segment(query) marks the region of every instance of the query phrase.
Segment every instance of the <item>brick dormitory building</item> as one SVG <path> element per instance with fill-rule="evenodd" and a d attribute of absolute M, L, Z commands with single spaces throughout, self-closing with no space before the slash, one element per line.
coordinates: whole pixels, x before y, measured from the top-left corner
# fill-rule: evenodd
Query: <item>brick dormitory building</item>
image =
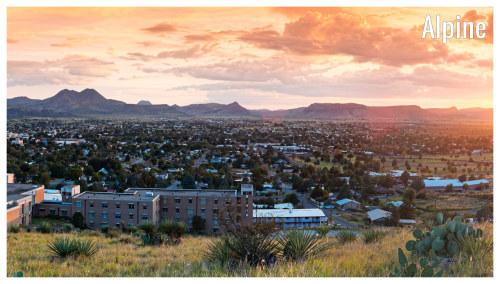
<path fill-rule="evenodd" d="M 17 224 L 30 224 L 32 216 L 55 216 L 70 218 L 77 212 L 81 213 L 87 226 L 93 229 L 108 227 L 120 228 L 137 226 L 144 223 L 151 223 L 157 225 L 166 220 L 170 220 L 183 222 L 191 229 L 193 217 L 198 216 L 204 220 L 206 233 L 217 233 L 225 231 L 230 226 L 239 226 L 252 224 L 253 196 L 253 186 L 245 184 L 238 190 L 182 189 L 148 188 L 129 188 L 122 193 L 102 192 L 80 192 L 80 185 L 64 184 L 57 189 L 46 189 L 42 186 L 19 184 L 8 181 L 8 225 Z"/>

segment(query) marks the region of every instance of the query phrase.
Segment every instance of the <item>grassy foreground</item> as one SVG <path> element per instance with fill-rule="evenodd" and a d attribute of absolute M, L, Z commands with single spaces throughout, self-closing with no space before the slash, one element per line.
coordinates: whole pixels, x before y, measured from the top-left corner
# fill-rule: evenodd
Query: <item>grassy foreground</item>
<path fill-rule="evenodd" d="M 136 277 L 147 276 L 220 276 L 242 276 L 271 277 L 277 276 L 294 277 L 387 277 L 393 270 L 397 262 L 397 247 L 404 247 L 406 241 L 412 238 L 410 229 L 391 228 L 384 238 L 375 243 L 365 244 L 362 239 L 346 244 L 340 244 L 334 239 L 329 239 L 334 246 L 321 256 L 299 263 L 282 262 L 268 268 L 243 268 L 233 271 L 218 267 L 212 267 L 204 261 L 204 252 L 212 238 L 206 237 L 186 236 L 178 246 L 141 246 L 138 239 L 130 235 L 108 238 L 99 233 L 91 232 L 65 234 L 96 241 L 100 249 L 93 257 L 74 257 L 63 259 L 52 256 L 47 247 L 47 242 L 63 234 L 19 233 L 8 233 L 8 265 L 7 272 L 9 277 L 16 271 L 22 271 L 26 277 L 63 276 L 67 277 L 78 276 Z M 493 264 L 492 255 L 480 262 L 481 269 L 467 265 L 454 272 L 452 276 L 492 276 Z M 482 226 L 489 238 L 492 233 L 492 224 Z"/>

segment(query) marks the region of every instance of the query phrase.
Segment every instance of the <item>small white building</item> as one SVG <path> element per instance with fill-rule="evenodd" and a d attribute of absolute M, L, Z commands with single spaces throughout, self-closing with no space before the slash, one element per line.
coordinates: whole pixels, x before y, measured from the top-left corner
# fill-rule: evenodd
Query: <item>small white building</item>
<path fill-rule="evenodd" d="M 322 210 L 315 208 L 311 209 L 253 209 L 253 224 L 266 223 L 275 223 L 278 228 L 285 229 L 301 229 L 318 227 L 327 223 L 328 219 Z"/>
<path fill-rule="evenodd" d="M 392 213 L 391 212 L 380 209 L 373 209 L 375 210 L 368 211 L 367 214 L 369 219 L 371 223 L 378 223 L 383 222 L 386 220 L 387 220 L 392 217 Z"/>

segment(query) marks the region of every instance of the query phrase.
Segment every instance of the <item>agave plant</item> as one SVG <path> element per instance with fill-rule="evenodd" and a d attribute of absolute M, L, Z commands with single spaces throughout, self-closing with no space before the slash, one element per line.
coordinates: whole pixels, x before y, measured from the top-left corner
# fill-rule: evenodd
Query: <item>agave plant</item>
<path fill-rule="evenodd" d="M 49 242 L 48 246 L 50 251 L 56 256 L 63 258 L 70 256 L 76 256 L 81 255 L 86 256 L 90 256 L 94 255 L 97 251 L 97 247 L 95 242 L 88 240 L 84 240 L 72 239 L 64 237 L 62 238 L 57 238 L 53 241 Z"/>
<path fill-rule="evenodd" d="M 287 260 L 296 261 L 302 261 L 308 258 L 319 254 L 323 252 L 329 248 L 329 244 L 320 237 L 316 236 L 314 232 L 306 231 L 292 230 L 278 240 L 279 247 L 282 257 Z"/>

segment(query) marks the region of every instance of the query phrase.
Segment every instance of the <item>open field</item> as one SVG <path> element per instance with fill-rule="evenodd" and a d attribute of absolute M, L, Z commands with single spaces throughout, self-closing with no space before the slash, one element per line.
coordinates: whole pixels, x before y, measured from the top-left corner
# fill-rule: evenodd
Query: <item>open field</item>
<path fill-rule="evenodd" d="M 159 276 L 252 276 L 261 277 L 284 276 L 292 277 L 305 276 L 317 277 L 324 276 L 336 277 L 349 276 L 353 277 L 372 276 L 376 277 L 387 276 L 393 271 L 397 261 L 397 247 L 404 247 L 405 242 L 412 238 L 410 229 L 402 228 L 386 228 L 387 234 L 382 240 L 366 245 L 360 238 L 352 243 L 342 245 L 332 238 L 328 240 L 333 246 L 321 256 L 297 263 L 281 262 L 270 268 L 242 268 L 231 271 L 220 267 L 213 267 L 204 261 L 204 252 L 213 237 L 186 236 L 178 246 L 141 246 L 138 238 L 124 234 L 110 239 L 101 234 L 93 232 L 71 233 L 65 235 L 95 240 L 98 244 L 99 250 L 96 255 L 88 258 L 82 257 L 76 258 L 60 259 L 51 255 L 47 247 L 49 241 L 63 234 L 19 233 L 8 233 L 8 267 L 7 272 L 9 276 L 16 271 L 22 271 L 26 277 L 73 276 L 116 276 L 120 277 Z M 492 276 L 492 256 L 482 260 L 481 269 L 467 267 L 461 268 L 460 272 L 454 272 L 451 276 Z M 480 225 L 485 229 L 487 237 L 491 238 L 492 230 L 491 224 Z"/>

